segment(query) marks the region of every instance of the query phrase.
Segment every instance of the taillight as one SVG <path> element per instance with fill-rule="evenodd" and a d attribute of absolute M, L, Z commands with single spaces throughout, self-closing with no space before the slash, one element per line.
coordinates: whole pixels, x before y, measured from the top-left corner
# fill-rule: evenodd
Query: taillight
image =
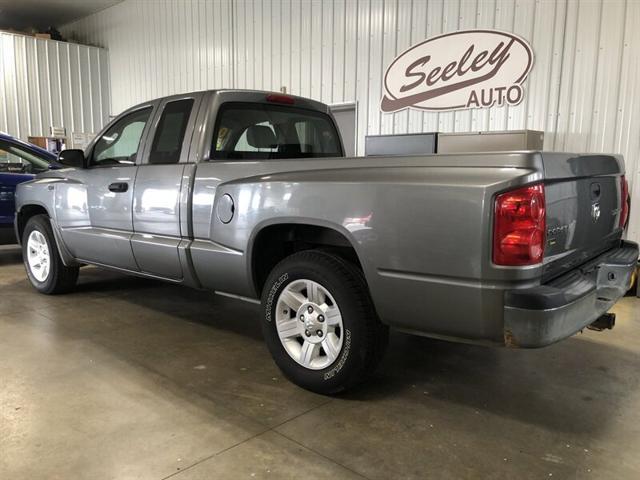
<path fill-rule="evenodd" d="M 544 184 L 536 184 L 500 194 L 496 197 L 495 204 L 493 238 L 493 262 L 499 265 L 514 266 L 530 265 L 542 262 L 544 253 L 546 222 Z"/>
<path fill-rule="evenodd" d="M 620 177 L 621 181 L 621 211 L 620 216 L 619 227 L 625 229 L 629 215 L 628 188 L 628 183 L 624 175 Z"/>
<path fill-rule="evenodd" d="M 269 94 L 265 97 L 268 102 L 284 104 L 292 105 L 295 103 L 295 99 L 292 97 L 287 95 L 281 94 Z"/>

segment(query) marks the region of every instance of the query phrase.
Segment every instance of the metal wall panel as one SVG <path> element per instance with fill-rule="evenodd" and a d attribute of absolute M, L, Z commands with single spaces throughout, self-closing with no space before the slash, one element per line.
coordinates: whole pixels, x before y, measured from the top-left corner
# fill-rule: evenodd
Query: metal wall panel
<path fill-rule="evenodd" d="M 108 85 L 108 54 L 104 49 L 48 40 L 22 35 L 0 32 L 0 130 L 25 140 L 30 136 L 49 136 L 51 126 L 61 126 L 67 128 L 67 138 L 74 132 L 97 132 L 108 119 L 110 99 Z"/>
<path fill-rule="evenodd" d="M 623 153 L 635 195 L 630 236 L 640 240 L 640 4 L 635 0 L 190 0 L 128 0 L 62 28 L 64 33 L 83 42 L 108 48 L 112 92 L 111 111 L 116 113 L 135 103 L 166 94 L 208 88 L 253 88 L 276 90 L 285 85 L 290 93 L 309 96 L 327 103 L 358 102 L 358 154 L 364 154 L 364 135 L 441 131 L 448 132 L 517 129 L 544 130 L 547 149 Z M 530 41 L 537 59 L 526 86 L 525 100 L 518 106 L 440 113 L 415 111 L 381 114 L 379 107 L 384 69 L 399 52 L 427 37 L 464 28 L 495 28 L 517 33 Z M 34 121 L 34 109 L 28 113 L 18 107 L 25 97 L 17 97 L 15 102 L 1 107 L 0 119 L 7 115 L 14 122 L 19 112 L 21 125 Z M 15 77 L 1 85 L 13 93 Z M 2 61 L 12 64 L 14 58 L 7 54 Z M 78 114 L 90 115 L 90 111 L 83 107 Z M 77 69 L 80 58 L 70 63 Z"/>

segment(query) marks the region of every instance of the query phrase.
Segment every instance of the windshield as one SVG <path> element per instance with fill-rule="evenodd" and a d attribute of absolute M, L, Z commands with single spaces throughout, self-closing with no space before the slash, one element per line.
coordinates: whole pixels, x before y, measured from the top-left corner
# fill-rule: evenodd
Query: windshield
<path fill-rule="evenodd" d="M 320 112 L 292 107 L 264 104 L 227 103 L 221 107 L 212 145 L 212 157 L 216 159 L 273 159 L 331 157 L 342 156 L 342 150 L 338 134 L 331 117 Z"/>

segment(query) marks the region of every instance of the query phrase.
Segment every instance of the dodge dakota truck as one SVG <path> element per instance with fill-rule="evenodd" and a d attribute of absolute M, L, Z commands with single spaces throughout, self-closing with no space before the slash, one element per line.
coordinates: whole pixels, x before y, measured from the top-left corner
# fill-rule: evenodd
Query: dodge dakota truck
<path fill-rule="evenodd" d="M 374 368 L 385 350 L 389 326 L 410 333 L 451 340 L 517 347 L 542 347 L 568 337 L 588 327 L 612 327 L 613 317 L 606 312 L 626 291 L 638 259 L 638 245 L 622 240 L 628 212 L 623 159 L 617 155 L 523 152 L 345 158 L 341 138 L 328 107 L 313 100 L 270 92 L 219 90 L 178 95 L 142 103 L 114 118 L 86 149 L 61 151 L 59 161 L 65 168 L 43 173 L 17 188 L 15 229 L 22 244 L 27 275 L 34 288 L 48 295 L 72 290 L 82 265 L 88 264 L 216 292 L 261 304 L 264 338 L 276 363 L 287 377 L 304 388 L 329 395 L 361 382 Z"/>

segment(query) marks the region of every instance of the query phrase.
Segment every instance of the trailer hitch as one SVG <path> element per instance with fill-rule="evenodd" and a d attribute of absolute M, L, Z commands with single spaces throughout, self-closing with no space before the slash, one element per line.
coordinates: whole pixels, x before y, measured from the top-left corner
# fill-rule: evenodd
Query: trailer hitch
<path fill-rule="evenodd" d="M 616 316 L 614 313 L 605 313 L 587 327 L 589 330 L 598 331 L 602 331 L 606 329 L 611 329 L 615 326 L 615 322 Z"/>

